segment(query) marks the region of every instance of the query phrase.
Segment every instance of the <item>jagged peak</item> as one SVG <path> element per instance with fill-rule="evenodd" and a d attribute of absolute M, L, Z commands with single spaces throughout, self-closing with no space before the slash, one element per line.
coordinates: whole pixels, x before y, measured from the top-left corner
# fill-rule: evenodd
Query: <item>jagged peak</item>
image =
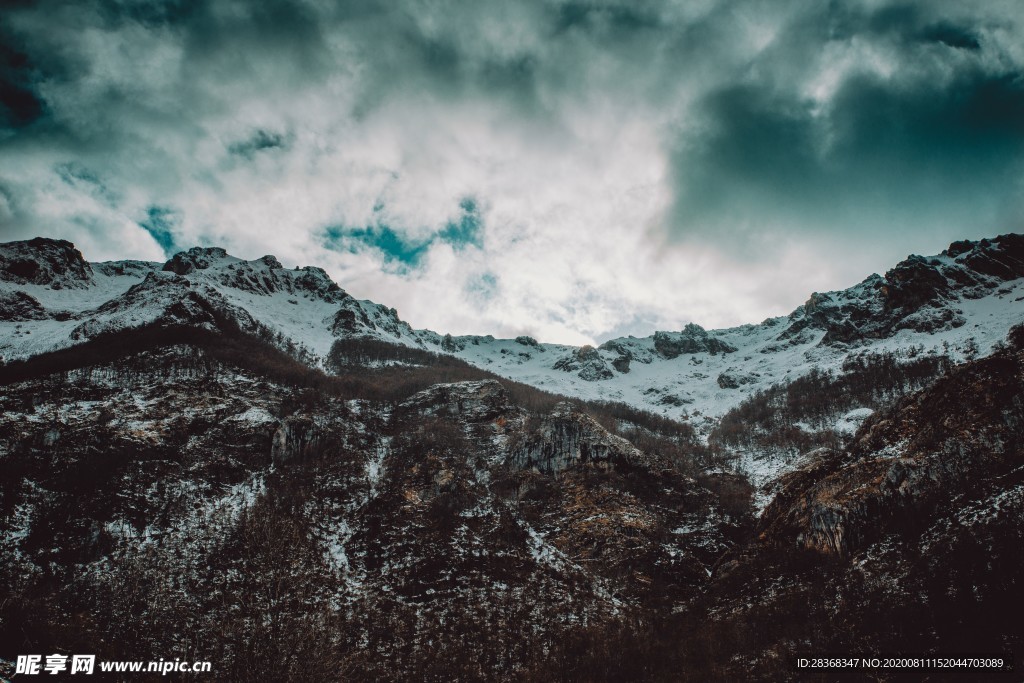
<path fill-rule="evenodd" d="M 238 258 L 230 256 L 224 248 L 218 247 L 193 247 L 188 250 L 177 253 L 163 265 L 163 270 L 173 272 L 179 275 L 187 275 L 198 270 L 204 270 L 214 266 L 240 262 Z"/>
<path fill-rule="evenodd" d="M 47 286 L 56 289 L 67 287 L 76 288 L 89 287 L 94 271 L 74 244 L 66 240 L 37 237 L 26 241 L 17 241 L 0 244 L 0 280 L 23 284 L 31 284 Z"/>
<path fill-rule="evenodd" d="M 972 253 L 990 253 L 994 251 L 1003 251 L 1014 252 L 1019 255 L 1024 252 L 1024 235 L 1016 233 L 1008 233 L 992 238 L 985 238 L 976 241 L 968 240 L 961 240 L 951 243 L 947 249 L 941 252 L 941 256 L 945 256 L 958 259 L 962 256 Z"/>
<path fill-rule="evenodd" d="M 280 261 L 273 255 L 266 255 L 256 260 L 256 261 L 265 265 L 271 269 L 282 269 L 284 268 Z"/>

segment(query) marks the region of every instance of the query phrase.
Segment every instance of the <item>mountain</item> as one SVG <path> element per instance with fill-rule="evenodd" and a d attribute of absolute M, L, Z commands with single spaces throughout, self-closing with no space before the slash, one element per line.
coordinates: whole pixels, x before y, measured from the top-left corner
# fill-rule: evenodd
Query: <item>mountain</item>
<path fill-rule="evenodd" d="M 308 680 L 345 674 L 365 681 L 479 677 L 489 671 L 543 679 L 552 643 L 582 638 L 593 648 L 602 636 L 643 619 L 650 605 L 675 605 L 707 582 L 714 562 L 752 526 L 743 481 L 701 471 L 696 462 L 705 452 L 687 426 L 620 407 L 574 404 L 516 383 L 505 385 L 466 364 L 437 355 L 413 377 L 403 365 L 361 369 L 352 375 L 325 376 L 222 319 L 218 332 L 179 326 L 159 328 L 159 341 L 145 329 L 109 333 L 74 349 L 7 367 L 0 416 L 0 448 L 4 463 L 0 579 L 4 594 L 0 659 L 39 647 L 51 652 L 79 646 L 109 659 L 179 657 L 216 661 L 220 680 Z"/>
<path fill-rule="evenodd" d="M 41 239 L 0 245 L 0 324 L 5 332 L 0 353 L 9 361 L 68 346 L 106 332 L 152 324 L 185 321 L 209 326 L 202 309 L 221 309 L 247 330 L 264 329 L 304 353 L 312 366 L 324 368 L 333 344 L 340 339 L 370 339 L 449 354 L 505 377 L 559 393 L 590 399 L 619 401 L 676 418 L 719 417 L 756 391 L 807 373 L 813 368 L 838 368 L 851 353 L 915 348 L 959 359 L 990 350 L 1022 316 L 1024 296 L 1024 236 L 1011 234 L 975 242 L 955 242 L 938 257 L 911 256 L 882 276 L 874 275 L 844 291 L 811 294 L 807 302 L 787 316 L 735 328 L 707 331 L 692 322 L 677 332 L 655 332 L 651 337 L 610 339 L 598 348 L 539 343 L 528 336 L 513 339 L 443 335 L 427 330 L 413 330 L 392 308 L 353 298 L 317 267 L 286 269 L 272 255 L 246 262 L 218 248 L 194 248 L 178 254 L 164 264 L 128 261 L 89 264 L 68 241 Z"/>
<path fill-rule="evenodd" d="M 0 675 L 10 675 L 17 654 L 94 652 L 105 660 L 209 659 L 219 680 L 788 680 L 794 654 L 837 652 L 1014 652 L 1024 643 L 1018 620 L 1024 421 L 1024 236 L 1008 235 L 977 242 L 956 242 L 938 257 L 914 257 L 845 291 L 814 294 L 791 315 L 727 330 L 684 329 L 580 347 L 413 330 L 390 308 L 350 296 L 318 268 L 284 268 L 273 256 L 245 262 L 215 248 L 190 249 L 165 262 L 88 262 L 69 242 L 41 239 L 0 245 L 0 596 Z"/>
<path fill-rule="evenodd" d="M 789 315 L 739 327 L 707 331 L 692 322 L 679 331 L 609 340 L 597 348 L 540 343 L 529 337 L 454 336 L 410 328 L 393 308 L 353 298 L 317 267 L 287 269 L 272 255 L 246 262 L 218 248 L 192 248 L 162 264 L 131 261 L 89 263 L 69 242 L 39 238 L 0 246 L 0 358 L 11 361 L 66 347 L 104 334 L 143 326 L 184 323 L 213 330 L 213 312 L 231 319 L 245 331 L 262 335 L 320 370 L 342 362 L 352 340 L 369 340 L 451 355 L 495 374 L 562 395 L 591 400 L 620 402 L 692 424 L 704 438 L 720 438 L 722 419 L 766 393 L 816 371 L 844 376 L 856 359 L 908 354 L 956 362 L 991 351 L 1013 325 L 1024 321 L 1024 235 L 1008 234 L 988 240 L 955 242 L 939 256 L 911 256 L 881 276 L 875 274 L 847 290 L 815 294 Z M 736 455 L 732 465 L 764 484 L 786 468 L 800 449 L 741 449 L 735 438 L 727 445 Z M 892 397 L 871 397 L 807 424 L 798 416 L 791 420 L 808 432 L 845 434 L 865 415 L 891 402 Z"/>
<path fill-rule="evenodd" d="M 988 357 L 964 364 L 865 424 L 846 447 L 807 452 L 798 468 L 783 477 L 776 497 L 760 517 L 756 536 L 721 559 L 701 609 L 723 647 L 739 654 L 726 666 L 732 679 L 776 681 L 791 674 L 790 654 L 806 642 L 820 652 L 865 652 L 1018 653 L 1024 643 L 1019 617 L 1024 585 L 1024 537 L 1024 327 L 1016 327 L 1005 347 Z M 1020 674 L 974 673 L 967 676 L 975 680 L 1015 680 Z M 954 680 L 954 676 L 933 671 L 929 680 Z"/>

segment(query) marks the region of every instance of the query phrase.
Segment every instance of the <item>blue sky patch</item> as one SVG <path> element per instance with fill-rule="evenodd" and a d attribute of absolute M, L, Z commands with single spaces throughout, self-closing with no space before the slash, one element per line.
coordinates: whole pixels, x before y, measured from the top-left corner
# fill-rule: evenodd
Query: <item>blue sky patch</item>
<path fill-rule="evenodd" d="M 459 203 L 462 214 L 457 222 L 449 222 L 444 229 L 437 235 L 442 241 L 451 245 L 457 250 L 469 245 L 478 248 L 482 248 L 482 221 L 476 201 L 472 198 L 465 198 Z"/>
<path fill-rule="evenodd" d="M 432 240 L 418 242 L 405 239 L 387 225 L 380 224 L 363 228 L 330 227 L 325 230 L 325 246 L 330 249 L 348 251 L 356 253 L 366 247 L 381 252 L 386 263 L 395 263 L 403 266 L 418 267 Z"/>
<path fill-rule="evenodd" d="M 385 264 L 402 273 L 420 266 L 424 257 L 434 243 L 438 242 L 451 245 L 457 251 L 469 247 L 482 248 L 482 235 L 483 225 L 476 200 L 466 197 L 460 203 L 461 214 L 457 221 L 449 221 L 445 227 L 424 239 L 414 240 L 404 236 L 401 232 L 382 222 L 361 228 L 352 228 L 341 226 L 330 226 L 323 231 L 323 246 L 331 250 L 357 253 L 366 249 L 377 251 L 382 255 Z M 378 204 L 374 210 L 378 213 L 383 212 L 383 205 Z"/>
<path fill-rule="evenodd" d="M 140 227 L 146 230 L 154 239 L 164 252 L 165 256 L 169 258 L 181 250 L 174 239 L 173 230 L 178 221 L 178 216 L 176 211 L 168 207 L 150 206 L 147 211 L 147 215 L 145 219 L 139 222 Z"/>

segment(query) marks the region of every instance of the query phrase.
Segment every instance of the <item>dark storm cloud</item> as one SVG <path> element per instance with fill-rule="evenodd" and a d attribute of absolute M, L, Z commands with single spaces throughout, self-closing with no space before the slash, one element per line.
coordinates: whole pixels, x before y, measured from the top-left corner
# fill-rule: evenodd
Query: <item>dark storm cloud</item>
<path fill-rule="evenodd" d="M 926 28 L 921 34 L 921 40 L 939 42 L 951 47 L 969 50 L 978 50 L 981 46 L 976 36 L 970 32 L 952 24 L 940 22 Z"/>
<path fill-rule="evenodd" d="M 562 4 L 555 9 L 556 17 L 554 27 L 555 34 L 576 29 L 605 34 L 624 34 L 634 31 L 659 28 L 664 25 L 656 11 L 652 12 L 647 8 L 630 4 L 582 2 L 571 1 Z"/>
<path fill-rule="evenodd" d="M 997 42 L 997 29 L 1019 32 L 1016 13 L 994 16 L 969 5 L 923 3 L 894 3 L 869 12 L 834 3 L 825 11 L 805 12 L 784 27 L 747 71 L 708 89 L 694 112 L 705 124 L 695 136 L 684 136 L 673 160 L 678 191 L 673 227 L 683 235 L 715 227 L 719 238 L 741 249 L 752 232 L 878 235 L 897 228 L 922 233 L 981 228 L 981 232 L 1018 229 L 1024 152 L 1024 69 L 1019 56 Z M 817 76 L 810 67 L 839 70 L 828 93 L 818 100 L 808 86 Z"/>
<path fill-rule="evenodd" d="M 0 131 L 21 128 L 30 124 L 41 118 L 45 113 L 47 107 L 33 86 L 38 77 L 38 71 L 27 54 L 16 47 L 16 38 L 0 24 Z"/>
<path fill-rule="evenodd" d="M 43 102 L 31 87 L 31 72 L 26 55 L 4 45 L 0 45 L 0 127 L 9 128 L 18 128 L 28 125 L 42 116 L 45 110 Z"/>
<path fill-rule="evenodd" d="M 758 85 L 736 86 L 710 94 L 702 103 L 704 114 L 713 121 L 713 131 L 676 156 L 679 224 L 700 228 L 705 222 L 742 224 L 740 216 L 774 216 L 796 228 L 848 230 L 853 222 L 862 230 L 883 231 L 891 227 L 885 219 L 945 212 L 950 201 L 967 202 L 958 213 L 971 211 L 974 197 L 986 200 L 999 186 L 1012 198 L 1020 177 L 1024 137 L 1024 78 L 1017 72 L 1001 74 L 970 70 L 956 75 L 949 85 L 925 81 L 893 84 L 868 75 L 848 79 L 836 92 L 825 114 L 815 114 L 809 103 L 791 94 L 777 93 Z"/>

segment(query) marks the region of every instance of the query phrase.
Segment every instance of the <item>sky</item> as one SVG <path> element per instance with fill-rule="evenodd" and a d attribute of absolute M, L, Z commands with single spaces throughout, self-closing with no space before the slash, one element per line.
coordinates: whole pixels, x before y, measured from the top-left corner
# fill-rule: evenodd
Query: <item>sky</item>
<path fill-rule="evenodd" d="M 320 265 L 351 294 L 394 307 L 415 327 L 458 334 L 531 335 L 543 341 L 579 344 L 682 328 L 689 321 L 714 329 L 786 314 L 815 292 L 845 288 L 913 253 L 936 254 L 954 240 L 1024 231 L 1024 5 L 1017 0 L 658 0 L 588 1 L 544 0 L 142 1 L 130 0 L 12 1 L 0 9 L 0 241 L 46 236 L 72 240 L 89 260 L 162 259 L 191 246 L 222 246 L 243 259 L 275 254 L 286 265 Z"/>

